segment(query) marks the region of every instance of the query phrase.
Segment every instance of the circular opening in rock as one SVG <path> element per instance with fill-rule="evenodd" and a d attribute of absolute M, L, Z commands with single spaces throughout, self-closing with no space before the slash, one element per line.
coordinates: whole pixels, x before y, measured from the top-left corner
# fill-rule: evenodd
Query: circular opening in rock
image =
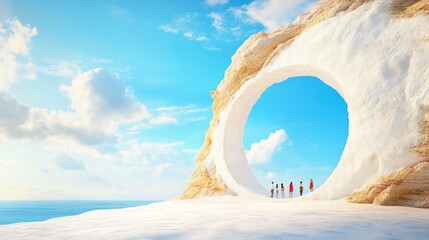
<path fill-rule="evenodd" d="M 286 199 L 288 195 L 288 184 L 293 181 L 294 189 L 293 197 L 300 197 L 299 188 L 300 180 L 304 187 L 303 195 L 309 193 L 309 180 L 313 179 L 315 189 L 325 182 L 337 165 L 342 155 L 348 135 L 348 118 L 347 105 L 342 97 L 333 89 L 315 77 L 293 77 L 271 86 L 265 91 L 252 108 L 245 127 L 244 144 L 247 159 L 253 174 L 262 186 L 269 190 L 271 183 L 278 184 L 279 189 L 278 198 L 282 197 L 280 189 L 281 183 L 284 183 Z"/>

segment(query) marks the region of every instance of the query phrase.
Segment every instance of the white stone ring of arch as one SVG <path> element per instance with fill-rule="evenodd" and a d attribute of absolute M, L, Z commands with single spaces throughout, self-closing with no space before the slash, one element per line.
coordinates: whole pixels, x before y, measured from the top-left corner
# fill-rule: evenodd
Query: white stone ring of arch
<path fill-rule="evenodd" d="M 220 132 L 224 136 L 220 138 L 215 137 L 213 142 L 212 151 L 215 155 L 217 171 L 220 177 L 232 192 L 237 195 L 253 194 L 254 193 L 264 195 L 268 194 L 263 186 L 262 187 L 253 175 L 247 162 L 243 144 L 244 128 L 248 117 L 254 104 L 256 103 L 265 90 L 274 84 L 287 80 L 292 77 L 303 76 L 313 76 L 318 78 L 333 88 L 344 98 L 343 92 L 338 82 L 328 73 L 320 69 L 306 65 L 296 65 L 282 68 L 273 72 L 260 74 L 244 83 L 241 87 L 235 94 L 228 106 L 223 109 L 221 114 L 220 121 L 216 129 L 216 134 Z"/>

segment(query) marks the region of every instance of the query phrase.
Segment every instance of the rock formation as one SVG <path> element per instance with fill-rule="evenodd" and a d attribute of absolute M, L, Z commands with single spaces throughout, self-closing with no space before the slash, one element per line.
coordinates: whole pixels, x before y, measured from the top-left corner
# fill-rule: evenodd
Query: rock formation
<path fill-rule="evenodd" d="M 308 195 L 307 199 L 336 199 L 344 197 L 359 189 L 365 193 L 377 192 L 385 197 L 379 202 L 395 202 L 395 190 L 374 191 L 367 187 L 389 179 L 383 177 L 396 172 L 391 178 L 407 175 L 404 179 L 421 179 L 420 171 L 426 171 L 425 163 L 411 167 L 424 160 L 428 152 L 429 133 L 421 134 L 421 121 L 429 110 L 429 0 L 386 0 L 376 1 L 323 0 L 288 26 L 271 33 L 259 33 L 250 37 L 236 52 L 222 82 L 211 94 L 214 100 L 212 108 L 213 116 L 201 150 L 197 158 L 195 171 L 191 174 L 187 187 L 179 198 L 191 198 L 228 193 L 233 195 L 266 194 L 266 190 L 259 184 L 250 171 L 243 148 L 243 136 L 244 126 L 251 109 L 262 93 L 270 86 L 294 76 L 315 76 L 336 90 L 348 104 L 349 118 L 349 135 L 345 149 L 337 167 L 327 181 L 315 192 Z M 400 205 L 417 206 L 420 200 L 413 198 L 414 204 L 397 201 Z M 409 166 L 414 170 L 399 170 Z"/>
<path fill-rule="evenodd" d="M 424 136 L 423 141 L 417 146 L 411 149 L 412 150 L 427 158 L 427 160 L 418 163 L 404 168 L 385 177 L 383 177 L 361 190 L 353 193 L 346 198 L 351 202 L 358 203 L 372 203 L 382 205 L 398 205 L 416 207 L 429 208 L 429 113 L 426 113 L 424 121 L 425 126 L 423 132 Z"/>
<path fill-rule="evenodd" d="M 386 177 L 381 178 L 373 184 L 360 191 L 355 192 L 349 196 L 347 198 L 349 202 L 360 203 L 372 203 L 382 205 L 398 205 L 416 207 L 429 208 L 429 161 L 423 161 L 416 164 L 405 168 Z"/>

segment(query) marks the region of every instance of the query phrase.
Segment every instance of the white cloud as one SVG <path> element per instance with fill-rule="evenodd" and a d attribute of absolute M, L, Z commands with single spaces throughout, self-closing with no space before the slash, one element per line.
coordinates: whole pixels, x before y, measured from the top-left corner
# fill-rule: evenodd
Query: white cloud
<path fill-rule="evenodd" d="M 190 40 L 201 41 L 207 41 L 210 39 L 206 37 L 207 36 L 201 35 L 197 37 L 195 37 L 195 34 L 191 32 L 186 32 L 185 31 L 184 36 Z"/>
<path fill-rule="evenodd" d="M 170 163 L 166 162 L 168 163 L 162 163 L 157 165 L 152 171 L 152 176 L 159 177 L 163 175 L 161 174 L 163 174 L 165 170 L 172 168 L 174 165 Z"/>
<path fill-rule="evenodd" d="M 158 27 L 160 29 L 166 32 L 177 34 L 178 32 L 183 33 L 183 36 L 188 39 L 192 41 L 198 41 L 200 42 L 205 41 L 209 41 L 210 39 L 206 36 L 204 32 L 198 30 L 198 24 L 195 24 L 196 20 L 194 20 L 198 17 L 198 13 L 188 13 L 175 20 L 168 24 L 164 24 Z"/>
<path fill-rule="evenodd" d="M 198 13 L 189 13 L 184 15 L 172 22 L 168 24 L 164 24 L 159 26 L 158 28 L 163 31 L 169 33 L 177 34 L 180 32 L 188 32 L 184 34 L 184 36 L 189 38 L 189 31 L 185 31 L 187 30 L 187 24 L 194 22 L 194 20 L 198 15 Z"/>
<path fill-rule="evenodd" d="M 193 37 L 193 33 L 189 32 L 185 32 L 184 35 L 186 38 L 192 39 Z"/>
<path fill-rule="evenodd" d="M 197 155 L 200 151 L 200 149 L 184 149 L 182 150 L 185 154 L 186 153 Z"/>
<path fill-rule="evenodd" d="M 21 104 L 14 98 L 9 94 L 5 92 L 0 92 L 0 109 L 2 109 L 0 112 L 0 135 L 3 135 L 5 137 L 15 138 L 19 138 L 23 135 L 26 135 L 20 127 L 28 120 L 29 116 L 29 108 Z"/>
<path fill-rule="evenodd" d="M 170 106 L 157 108 L 156 111 L 161 112 L 170 112 L 176 114 L 181 114 L 179 115 L 186 114 L 203 112 L 207 112 L 211 110 L 208 108 L 201 108 L 191 104 L 190 105 L 182 106 Z"/>
<path fill-rule="evenodd" d="M 23 25 L 18 19 L 10 19 L 0 23 L 0 90 L 5 90 L 14 82 L 21 78 L 31 80 L 35 78 L 35 73 L 33 64 L 32 64 L 29 50 L 29 46 L 32 38 L 38 34 L 37 29 L 32 27 Z"/>
<path fill-rule="evenodd" d="M 169 174 L 187 174 L 192 170 L 196 151 L 187 149 L 182 150 L 185 144 L 184 142 L 171 142 L 167 143 L 147 142 L 140 142 L 138 143 L 132 143 L 126 147 L 128 148 L 119 152 L 119 159 L 129 167 L 134 166 L 135 171 L 142 173 L 148 173 L 152 176 L 157 177 Z"/>
<path fill-rule="evenodd" d="M 181 124 L 189 122 L 194 122 L 203 120 L 208 118 L 206 116 L 210 109 L 208 108 L 202 108 L 191 104 L 192 105 L 180 106 L 171 106 L 161 107 L 151 110 L 152 114 L 146 121 L 142 121 L 132 126 L 127 129 L 127 133 L 134 135 L 139 133 L 143 129 L 147 129 L 156 127 L 160 125 L 170 124 L 174 124 L 176 123 Z"/>
<path fill-rule="evenodd" d="M 166 115 L 161 115 L 161 116 L 153 118 L 152 117 L 149 121 L 150 124 L 155 125 L 166 124 L 170 124 L 177 123 L 177 119 L 173 117 Z"/>
<path fill-rule="evenodd" d="M 65 154 L 61 154 L 52 159 L 52 160 L 56 167 L 61 169 L 68 170 L 73 170 L 71 171 L 78 170 L 85 170 L 86 168 L 84 164 L 80 161 L 76 160 Z"/>
<path fill-rule="evenodd" d="M 205 41 L 210 40 L 205 36 L 200 36 L 195 39 L 197 41 Z"/>
<path fill-rule="evenodd" d="M 227 1 L 229 0 L 207 0 L 205 1 L 206 3 L 207 4 L 211 6 L 218 5 L 223 5 L 229 2 Z"/>
<path fill-rule="evenodd" d="M 179 32 L 178 29 L 174 28 L 170 25 L 169 24 L 165 24 L 158 27 L 158 28 L 168 33 L 178 34 L 177 33 Z"/>
<path fill-rule="evenodd" d="M 130 22 L 134 22 L 134 19 L 133 19 L 131 14 L 125 9 L 116 5 L 112 4 L 108 4 L 109 12 L 110 15 L 118 19 L 124 20 Z"/>
<path fill-rule="evenodd" d="M 77 77 L 72 81 L 71 86 L 61 85 L 60 90 L 68 96 L 71 101 L 71 105 L 72 109 L 76 114 L 80 118 L 87 123 L 94 123 L 98 125 L 102 124 L 106 124 L 115 126 L 117 122 L 135 122 L 145 118 L 149 117 L 146 107 L 134 99 L 129 97 L 127 89 L 118 77 L 100 68 L 97 68 L 84 73 Z"/>
<path fill-rule="evenodd" d="M 153 142 L 142 142 L 140 143 L 134 143 L 130 144 L 129 148 L 119 152 L 120 159 L 125 162 L 130 163 L 137 163 L 145 165 L 148 165 L 152 163 L 158 162 L 170 161 L 174 159 L 180 154 L 180 151 L 175 148 L 185 145 L 183 142 L 157 143 Z"/>
<path fill-rule="evenodd" d="M 223 26 L 223 19 L 222 15 L 218 13 L 213 12 L 208 15 L 208 16 L 213 19 L 212 24 L 212 26 L 216 29 L 220 31 L 224 30 L 222 24 Z"/>
<path fill-rule="evenodd" d="M 13 44 L 7 45 L 5 41 L 15 34 L 11 29 L 19 29 L 20 22 L 16 20 L 13 26 L 1 23 L 0 30 L 0 67 L 4 67 L 3 61 L 15 60 L 16 65 L 10 82 L 5 82 L 10 78 L 0 78 L 0 104 L 0 139 L 5 139 L 4 144 L 16 144 L 21 145 L 23 141 L 16 142 L 7 140 L 24 140 L 23 148 L 28 151 L 18 161 L 28 158 L 40 160 L 48 160 L 49 166 L 44 165 L 39 168 L 18 168 L 0 159 L 1 180 L 8 179 L 9 196 L 17 196 L 15 186 L 22 187 L 23 175 L 34 176 L 34 186 L 34 192 L 41 188 L 40 193 L 34 193 L 20 198 L 28 198 L 32 196 L 60 198 L 69 197 L 74 198 L 91 197 L 96 198 L 126 196 L 133 198 L 144 198 L 171 197 L 179 192 L 186 179 L 194 164 L 194 153 L 183 151 L 184 143 L 180 142 L 164 143 L 141 143 L 137 140 L 129 145 L 123 143 L 129 140 L 129 136 L 124 136 L 123 132 L 129 125 L 144 122 L 151 124 L 166 124 L 181 121 L 186 121 L 190 118 L 209 114 L 209 108 L 203 108 L 191 105 L 156 109 L 152 117 L 145 106 L 135 98 L 131 87 L 127 87 L 118 74 L 110 73 L 100 68 L 82 72 L 80 67 L 87 69 L 98 63 L 112 63 L 109 59 L 95 59 L 94 62 L 74 60 L 52 60 L 47 67 L 34 66 L 31 62 L 30 40 L 36 30 L 27 26 L 20 26 L 29 31 L 32 36 L 25 38 L 24 33 L 16 33 L 20 38 Z M 60 91 L 70 100 L 70 108 L 55 111 L 31 105 L 25 105 L 6 90 L 10 85 L 21 78 L 34 79 L 36 72 L 51 75 L 70 78 L 69 82 L 60 87 Z M 123 173 L 137 166 L 143 171 L 131 177 Z M 154 181 L 160 181 L 164 188 L 151 186 Z M 33 147 L 41 150 L 47 156 L 38 156 Z M 0 77 L 6 76 L 4 72 L 0 68 Z M 135 191 L 143 188 L 147 195 L 142 195 L 142 191 Z M 44 183 L 49 176 L 52 183 Z M 11 58 L 3 53 L 13 53 Z M 23 45 L 19 44 L 19 39 L 23 39 Z M 194 37 L 205 36 L 198 33 Z M 64 169 L 69 171 L 58 171 L 58 168 Z M 154 191 L 159 191 L 157 196 Z M 54 156 L 49 155 L 53 152 Z"/>
<path fill-rule="evenodd" d="M 16 160 L 12 159 L 0 159 L 0 170 L 10 169 L 15 167 L 16 164 Z"/>
<path fill-rule="evenodd" d="M 138 122 L 149 117 L 149 115 L 144 105 L 127 95 L 127 90 L 119 78 L 101 69 L 94 69 L 80 75 L 73 80 L 71 86 L 62 86 L 61 89 L 69 98 L 71 102 L 71 111 L 50 111 L 43 108 L 31 107 L 23 105 L 9 94 L 5 92 L 0 92 L 0 136 L 4 139 L 29 139 L 33 140 L 46 139 L 57 141 L 71 140 L 82 145 L 96 145 L 99 150 L 107 151 L 111 151 L 117 138 L 117 133 L 119 125 L 134 122 Z"/>
<path fill-rule="evenodd" d="M 60 77 L 64 77 L 68 78 L 75 77 L 81 73 L 80 67 L 78 63 L 74 61 L 60 60 L 57 61 L 57 62 L 48 67 L 38 68 L 40 72 L 54 76 Z"/>
<path fill-rule="evenodd" d="M 268 172 L 265 178 L 268 180 L 272 180 L 275 176 L 275 174 L 274 173 L 270 171 L 271 172 Z"/>
<path fill-rule="evenodd" d="M 219 47 L 213 47 L 212 44 L 218 45 L 227 42 L 243 40 L 255 32 L 254 24 L 256 23 L 253 19 L 246 14 L 246 5 L 239 7 L 231 7 L 222 12 L 213 12 L 200 16 L 196 13 L 188 13 L 166 24 L 160 26 L 159 28 L 168 32 L 181 33 L 188 40 L 208 43 L 212 43 L 211 45 L 206 45 L 204 44 L 201 46 L 210 51 L 218 51 Z M 213 27 L 214 28 L 210 29 L 205 28 L 208 20 Z"/>
<path fill-rule="evenodd" d="M 197 117 L 192 117 L 187 120 L 190 122 L 195 122 L 205 120 L 208 118 L 205 116 L 199 116 Z"/>
<path fill-rule="evenodd" d="M 223 49 L 216 47 L 205 46 L 204 48 L 209 51 L 220 51 Z"/>
<path fill-rule="evenodd" d="M 311 0 L 309 1 L 303 0 L 294 0 L 290 1 L 280 0 L 257 0 L 244 7 L 246 14 L 250 16 L 251 18 L 265 26 L 268 31 L 272 31 L 286 25 L 294 20 L 295 18 L 308 9 L 318 1 Z"/>
<path fill-rule="evenodd" d="M 176 23 L 179 24 L 190 23 L 194 22 L 195 19 L 198 15 L 199 14 L 195 12 L 193 13 L 188 13 L 177 19 Z"/>
<path fill-rule="evenodd" d="M 246 151 L 246 156 L 248 160 L 249 164 L 262 164 L 268 162 L 272 156 L 275 151 L 280 149 L 281 145 L 287 140 L 287 136 L 284 129 L 280 129 L 270 134 L 268 138 L 252 144 L 250 150 Z"/>
<path fill-rule="evenodd" d="M 173 106 L 169 106 L 165 107 L 160 107 L 155 110 L 159 111 L 175 111 L 179 109 L 181 107 Z"/>

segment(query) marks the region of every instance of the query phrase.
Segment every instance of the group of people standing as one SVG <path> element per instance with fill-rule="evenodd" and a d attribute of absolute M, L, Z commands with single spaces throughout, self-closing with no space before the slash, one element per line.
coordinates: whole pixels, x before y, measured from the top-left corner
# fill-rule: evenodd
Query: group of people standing
<path fill-rule="evenodd" d="M 275 184 L 274 186 L 274 182 L 272 182 L 271 187 L 271 198 L 273 198 L 275 193 L 275 197 L 278 198 L 279 196 L 279 188 L 278 184 Z M 289 187 L 289 198 L 292 198 L 294 189 L 293 182 L 290 182 Z M 282 182 L 280 188 L 282 198 L 285 198 L 285 188 Z M 311 179 L 310 178 L 309 188 L 310 192 L 313 192 L 314 186 L 313 180 Z M 299 188 L 300 192 L 300 196 L 302 196 L 304 188 L 304 187 L 301 180 L 300 183 Z"/>

